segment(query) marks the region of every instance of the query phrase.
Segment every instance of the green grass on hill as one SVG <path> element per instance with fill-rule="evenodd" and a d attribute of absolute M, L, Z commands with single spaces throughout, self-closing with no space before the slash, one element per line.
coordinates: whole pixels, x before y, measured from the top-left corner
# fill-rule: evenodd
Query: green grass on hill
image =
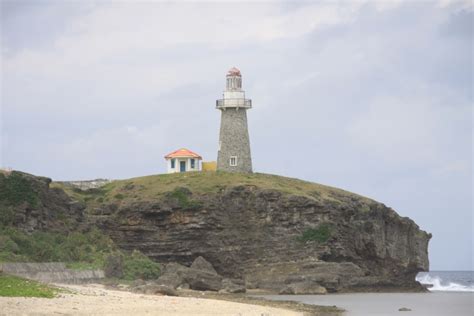
<path fill-rule="evenodd" d="M 32 297 L 51 298 L 55 297 L 59 290 L 39 282 L 25 279 L 14 276 L 6 275 L 0 273 L 0 297 Z"/>
<path fill-rule="evenodd" d="M 83 191 L 57 183 L 52 183 L 52 187 L 59 187 L 65 190 L 69 195 L 78 200 L 87 203 L 88 207 L 92 208 L 103 203 L 123 203 L 135 201 L 149 201 L 174 191 L 178 188 L 185 187 L 197 195 L 201 194 L 216 193 L 228 187 L 241 185 L 257 187 L 261 189 L 268 189 L 277 190 L 285 194 L 304 196 L 319 200 L 330 200 L 336 202 L 343 198 L 351 198 L 355 197 L 368 203 L 373 202 L 369 199 L 344 190 L 296 179 L 273 175 L 257 173 L 248 174 L 219 172 L 190 172 L 182 173 L 154 175 L 114 181 L 100 188 Z"/>

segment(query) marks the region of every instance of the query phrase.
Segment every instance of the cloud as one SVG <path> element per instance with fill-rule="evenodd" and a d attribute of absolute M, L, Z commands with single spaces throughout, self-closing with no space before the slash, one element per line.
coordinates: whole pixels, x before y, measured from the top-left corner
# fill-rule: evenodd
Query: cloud
<path fill-rule="evenodd" d="M 1 164 L 57 179 L 122 178 L 164 172 L 163 155 L 180 147 L 188 147 L 209 160 L 215 160 L 220 114 L 213 106 L 224 88 L 225 71 L 233 65 L 242 69 L 244 88 L 255 106 L 248 114 L 254 166 L 257 171 L 281 174 L 342 187 L 380 200 L 409 216 L 434 233 L 453 242 L 466 241 L 460 245 L 467 250 L 467 239 L 443 235 L 443 225 L 451 219 L 454 225 L 471 210 L 472 138 L 472 5 L 459 1 L 438 2 L 389 1 L 221 3 L 81 2 L 38 5 L 17 3 L 2 13 L 2 130 Z M 441 257 L 458 258 L 465 265 L 465 254 L 451 254 L 437 243 L 433 251 L 439 267 L 454 267 Z"/>

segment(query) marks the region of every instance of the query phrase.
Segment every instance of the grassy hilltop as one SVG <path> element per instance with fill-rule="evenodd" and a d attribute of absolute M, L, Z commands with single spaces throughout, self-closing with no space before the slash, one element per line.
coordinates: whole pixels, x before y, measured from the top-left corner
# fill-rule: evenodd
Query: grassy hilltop
<path fill-rule="evenodd" d="M 353 198 L 362 199 L 369 203 L 374 201 L 353 193 L 340 189 L 297 179 L 274 175 L 258 173 L 247 174 L 220 172 L 190 172 L 186 173 L 162 174 L 113 181 L 100 188 L 82 191 L 73 187 L 55 181 L 50 186 L 62 189 L 74 199 L 85 202 L 88 206 L 93 207 L 105 202 L 119 202 L 150 201 L 183 187 L 188 189 L 195 195 L 217 193 L 228 187 L 239 186 L 253 186 L 265 190 L 276 190 L 284 194 L 303 196 L 318 200 L 331 200 L 337 203 L 342 200 Z"/>

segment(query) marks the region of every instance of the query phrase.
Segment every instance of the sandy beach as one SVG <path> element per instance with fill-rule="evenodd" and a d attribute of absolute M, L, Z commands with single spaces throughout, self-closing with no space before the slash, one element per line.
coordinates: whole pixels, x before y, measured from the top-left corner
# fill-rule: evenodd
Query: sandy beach
<path fill-rule="evenodd" d="M 474 310 L 474 293 L 462 292 L 433 292 L 431 293 L 361 293 L 321 295 L 317 296 L 313 295 L 278 295 L 260 296 L 267 298 L 277 300 L 290 300 L 302 302 L 307 304 L 326 305 L 328 306 L 335 305 L 348 311 L 343 315 L 352 316 L 378 316 L 382 315 L 387 316 L 399 315 L 420 316 L 444 316 L 448 315 L 465 316 L 469 316 L 473 314 Z M 399 312 L 399 308 L 407 308 L 411 311 Z"/>
<path fill-rule="evenodd" d="M 56 298 L 51 299 L 43 298 L 0 297 L 0 315 L 98 315 L 171 315 L 175 316 L 200 315 L 223 315 L 244 316 L 248 315 L 263 316 L 302 316 L 302 313 L 269 307 L 215 300 L 184 297 L 177 297 L 137 294 L 123 291 L 106 289 L 101 285 L 90 285 L 86 286 L 72 285 L 60 285 L 75 294 L 62 293 Z"/>

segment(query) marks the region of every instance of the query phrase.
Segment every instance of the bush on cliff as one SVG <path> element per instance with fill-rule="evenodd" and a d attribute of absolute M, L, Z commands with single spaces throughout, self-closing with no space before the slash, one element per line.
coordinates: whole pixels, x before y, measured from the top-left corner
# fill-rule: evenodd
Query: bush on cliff
<path fill-rule="evenodd" d="M 329 238 L 331 234 L 331 230 L 329 225 L 327 224 L 320 224 L 320 225 L 314 228 L 309 228 L 304 231 L 301 236 L 300 235 L 297 239 L 302 242 L 314 241 L 322 243 L 326 242 Z"/>
<path fill-rule="evenodd" d="M 36 206 L 38 202 L 38 194 L 33 189 L 30 181 L 19 173 L 13 172 L 8 175 L 0 173 L 0 201 L 4 204 L 0 206 L 0 210 L 6 210 L 5 206 L 16 206 L 22 203 L 26 202 L 30 204 L 30 206 Z"/>

